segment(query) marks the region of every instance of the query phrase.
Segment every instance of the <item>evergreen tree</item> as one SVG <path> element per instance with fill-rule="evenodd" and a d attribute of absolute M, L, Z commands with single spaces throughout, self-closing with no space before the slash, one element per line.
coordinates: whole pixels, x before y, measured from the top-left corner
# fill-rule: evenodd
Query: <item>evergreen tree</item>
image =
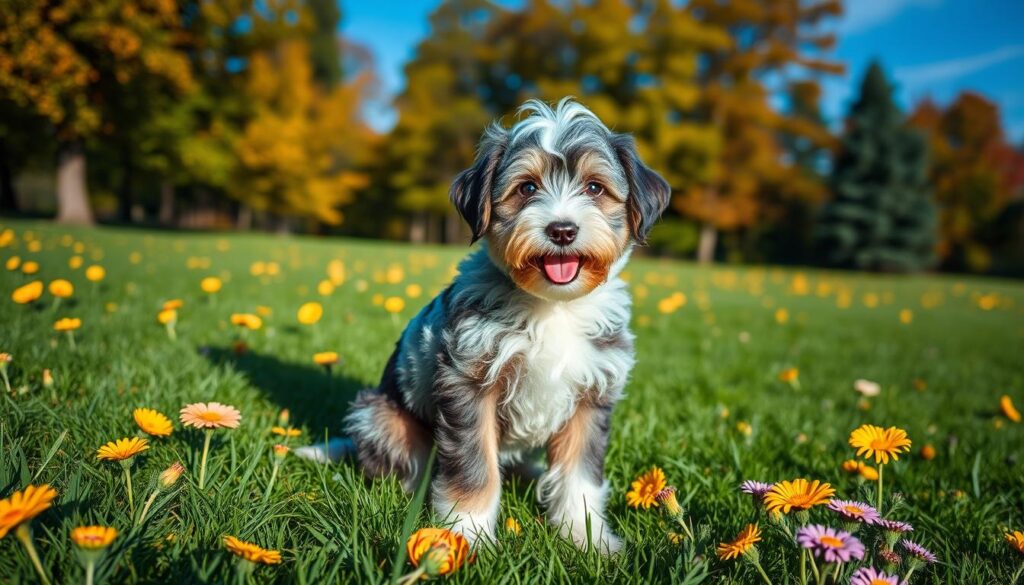
<path fill-rule="evenodd" d="M 849 268 L 904 272 L 922 269 L 931 263 L 936 237 L 936 213 L 927 184 L 928 164 L 926 146 L 922 135 L 905 124 L 904 116 L 893 100 L 892 89 L 877 61 L 871 65 L 861 86 L 860 94 L 847 119 L 832 177 L 833 200 L 824 206 L 817 234 L 818 244 L 829 264 Z"/>

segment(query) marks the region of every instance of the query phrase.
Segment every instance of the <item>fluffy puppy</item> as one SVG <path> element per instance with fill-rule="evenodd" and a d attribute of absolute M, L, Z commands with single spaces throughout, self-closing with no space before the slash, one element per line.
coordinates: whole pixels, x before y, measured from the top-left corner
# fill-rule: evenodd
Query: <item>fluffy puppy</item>
<path fill-rule="evenodd" d="M 548 467 L 539 480 L 538 495 L 552 522 L 581 548 L 590 540 L 606 552 L 617 551 L 621 543 L 608 527 L 603 513 L 608 490 L 603 470 L 613 406 L 620 398 L 634 362 L 632 333 L 628 329 L 631 301 L 620 275 L 634 243 L 641 243 L 670 200 L 668 184 L 639 160 L 632 137 L 611 132 L 594 114 L 578 103 L 564 98 L 554 109 L 538 101 L 528 101 L 519 111 L 528 115 L 508 130 L 495 123 L 484 132 L 474 166 L 457 176 L 449 192 L 452 201 L 483 245 L 464 260 L 453 283 L 419 312 L 403 332 L 376 389 L 358 394 L 344 423 L 363 469 L 370 477 L 394 472 L 409 490 L 417 486 L 433 445 L 437 446 L 437 464 L 431 487 L 432 507 L 472 541 L 495 533 L 503 471 L 546 447 Z"/>

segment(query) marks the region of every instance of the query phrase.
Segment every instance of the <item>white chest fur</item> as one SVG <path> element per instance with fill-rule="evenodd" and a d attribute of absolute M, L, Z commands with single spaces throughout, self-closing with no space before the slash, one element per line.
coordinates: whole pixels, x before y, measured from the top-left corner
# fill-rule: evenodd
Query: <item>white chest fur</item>
<path fill-rule="evenodd" d="M 499 404 L 499 417 L 504 423 L 503 448 L 513 450 L 542 446 L 571 417 L 582 394 L 586 391 L 601 395 L 620 392 L 634 361 L 631 352 L 625 348 L 608 346 L 595 341 L 613 334 L 630 335 L 624 328 L 628 320 L 629 300 L 623 288 L 616 281 L 584 298 L 572 302 L 540 303 L 532 307 L 523 331 L 510 334 L 500 344 L 520 348 L 520 360 L 516 375 L 509 382 Z"/>

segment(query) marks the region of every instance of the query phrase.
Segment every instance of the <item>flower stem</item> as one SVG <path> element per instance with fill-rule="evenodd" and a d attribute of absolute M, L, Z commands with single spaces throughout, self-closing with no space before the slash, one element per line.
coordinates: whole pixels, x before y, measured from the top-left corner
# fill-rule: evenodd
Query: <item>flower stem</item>
<path fill-rule="evenodd" d="M 753 564 L 767 585 L 773 585 L 770 579 L 763 569 L 759 562 L 754 562 Z"/>
<path fill-rule="evenodd" d="M 121 461 L 125 476 L 126 487 L 129 503 L 131 516 L 134 516 L 135 512 L 133 494 L 133 489 L 130 468 L 130 462 Z"/>
<path fill-rule="evenodd" d="M 806 562 L 807 550 L 801 547 L 800 562 L 800 581 L 801 585 L 806 585 L 807 581 L 806 574 Z"/>
<path fill-rule="evenodd" d="M 6 368 L 0 370 L 0 374 L 2 374 L 3 380 L 8 394 L 13 394 L 6 369 Z"/>
<path fill-rule="evenodd" d="M 44 571 L 37 552 L 32 541 L 31 534 L 27 521 L 18 526 L 15 532 L 17 538 L 23 545 L 33 564 L 35 569 L 39 576 L 41 581 L 45 585 L 50 585 L 50 581 Z"/>
<path fill-rule="evenodd" d="M 902 581 L 902 583 L 908 584 L 910 582 L 910 578 L 912 574 L 913 574 L 917 567 L 918 566 L 916 566 L 912 564 L 909 569 Z"/>
<path fill-rule="evenodd" d="M 135 525 L 139 526 L 142 524 L 147 514 L 158 495 L 160 491 L 159 489 L 155 489 L 151 495 L 147 500 Z"/>
<path fill-rule="evenodd" d="M 878 476 L 877 508 L 879 515 L 883 515 L 883 479 L 884 465 L 879 465 Z"/>
<path fill-rule="evenodd" d="M 839 581 L 839 575 L 842 564 L 838 562 L 835 564 L 835 568 L 833 574 L 833 583 L 838 583 Z"/>
<path fill-rule="evenodd" d="M 822 577 L 822 573 L 817 566 L 814 556 L 810 554 L 811 565 L 812 571 L 815 577 L 816 583 L 821 583 Z"/>
<path fill-rule="evenodd" d="M 95 560 L 88 560 L 86 567 L 86 585 L 93 585 L 94 578 L 95 564 Z"/>
<path fill-rule="evenodd" d="M 208 453 L 212 434 L 212 429 L 207 429 L 205 432 L 205 437 L 200 469 L 199 482 L 199 489 L 202 490 L 205 485 L 205 477 Z"/>
<path fill-rule="evenodd" d="M 76 343 L 73 331 L 68 330 L 67 335 L 69 341 L 71 351 L 77 351 Z"/>

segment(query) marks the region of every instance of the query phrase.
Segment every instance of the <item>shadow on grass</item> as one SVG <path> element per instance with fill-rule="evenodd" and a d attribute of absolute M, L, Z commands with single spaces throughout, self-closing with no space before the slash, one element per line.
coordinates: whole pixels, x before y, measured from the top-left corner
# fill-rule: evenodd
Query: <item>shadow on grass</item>
<path fill-rule="evenodd" d="M 238 355 L 230 348 L 211 347 L 204 354 L 214 364 L 230 364 L 234 369 L 247 377 L 252 385 L 263 391 L 268 398 L 283 408 L 290 409 L 292 425 L 298 427 L 305 426 L 310 429 L 311 440 L 322 438 L 326 430 L 332 437 L 340 434 L 342 420 L 357 392 L 369 386 L 366 382 L 349 377 L 335 370 L 330 376 L 320 367 L 299 365 L 282 361 L 270 355 L 256 353 L 251 351 Z"/>

